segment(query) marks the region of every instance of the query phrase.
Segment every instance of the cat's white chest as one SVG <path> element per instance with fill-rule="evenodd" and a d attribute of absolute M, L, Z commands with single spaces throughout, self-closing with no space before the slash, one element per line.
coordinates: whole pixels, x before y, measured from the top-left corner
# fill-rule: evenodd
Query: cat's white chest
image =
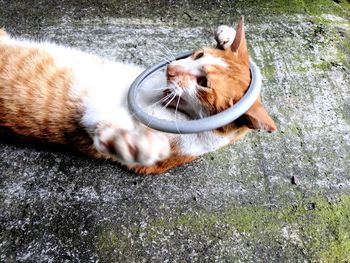
<path fill-rule="evenodd" d="M 226 145 L 230 143 L 229 138 L 221 136 L 219 136 L 212 132 L 205 132 L 205 133 L 185 135 L 182 135 L 181 140 L 179 140 L 181 152 L 183 155 L 197 156 L 213 151 Z"/>

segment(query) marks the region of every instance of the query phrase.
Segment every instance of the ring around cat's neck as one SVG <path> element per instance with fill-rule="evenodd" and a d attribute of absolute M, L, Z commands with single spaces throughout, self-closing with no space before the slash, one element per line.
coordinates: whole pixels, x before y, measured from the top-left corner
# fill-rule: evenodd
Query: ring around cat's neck
<path fill-rule="evenodd" d="M 128 104 L 130 111 L 134 114 L 137 119 L 149 127 L 163 132 L 181 134 L 187 134 L 198 133 L 213 130 L 224 126 L 236 120 L 249 110 L 258 98 L 261 90 L 262 83 L 262 79 L 260 71 L 254 62 L 250 61 L 251 82 L 245 94 L 239 101 L 229 108 L 212 116 L 194 120 L 178 121 L 177 122 L 163 119 L 159 119 L 146 113 L 136 102 L 136 97 L 137 91 L 143 81 L 153 73 L 167 65 L 170 61 L 163 61 L 147 69 L 137 77 L 130 87 L 128 94 Z M 175 56 L 176 60 L 188 57 L 193 53 L 191 52 L 185 52 Z"/>

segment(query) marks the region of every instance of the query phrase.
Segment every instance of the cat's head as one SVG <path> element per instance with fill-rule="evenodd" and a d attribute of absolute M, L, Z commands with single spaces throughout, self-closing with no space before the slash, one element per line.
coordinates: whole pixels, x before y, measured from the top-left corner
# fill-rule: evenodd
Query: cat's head
<path fill-rule="evenodd" d="M 194 117 L 203 117 L 217 113 L 227 109 L 238 101 L 245 93 L 250 83 L 249 59 L 245 34 L 243 18 L 242 17 L 236 29 L 236 34 L 233 42 L 230 47 L 226 49 L 218 47 L 216 48 L 202 48 L 196 51 L 190 56 L 184 59 L 175 61 L 168 65 L 167 70 L 167 75 L 168 87 L 171 93 L 175 93 L 180 99 L 177 105 L 180 109 L 188 113 Z M 225 127 L 225 131 L 229 132 L 239 126 L 245 125 L 249 128 L 264 130 L 271 132 L 277 130 L 273 121 L 263 106 L 259 98 L 248 111 L 234 123 Z"/>

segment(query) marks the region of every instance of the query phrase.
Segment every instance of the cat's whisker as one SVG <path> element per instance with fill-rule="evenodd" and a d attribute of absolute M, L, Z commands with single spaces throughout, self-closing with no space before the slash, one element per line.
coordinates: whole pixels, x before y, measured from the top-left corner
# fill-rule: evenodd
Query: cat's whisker
<path fill-rule="evenodd" d="M 162 45 L 159 43 L 158 43 L 160 47 L 160 51 L 164 53 L 163 54 L 166 56 L 165 60 L 169 63 L 174 60 L 176 59 L 172 52 L 164 45 Z M 170 59 L 168 58 L 169 56 L 170 58 Z"/>
<path fill-rule="evenodd" d="M 158 57 L 160 58 L 157 60 L 164 61 L 169 64 L 170 62 L 171 64 L 171 61 L 168 57 L 167 55 L 163 55 Z"/>
<path fill-rule="evenodd" d="M 160 88 L 157 88 L 153 89 L 152 87 L 152 91 L 163 91 L 167 89 L 169 87 L 164 87 Z"/>
<path fill-rule="evenodd" d="M 149 105 L 148 105 L 142 109 L 142 111 L 146 109 L 150 108 L 163 103 L 167 101 L 167 100 L 173 96 L 173 93 L 171 93 L 169 94 L 155 102 Z M 132 114 L 131 113 L 131 117 L 133 117 L 140 111 L 137 111 Z"/>
<path fill-rule="evenodd" d="M 158 49 L 157 50 L 160 54 L 161 52 L 161 55 L 166 57 L 167 55 L 167 54 L 164 49 L 163 45 L 159 44 L 161 43 L 156 43 L 158 44 Z"/>
<path fill-rule="evenodd" d="M 179 105 L 180 100 L 181 98 L 181 94 L 178 98 L 175 110 L 175 122 L 178 133 L 181 134 L 181 132 L 179 130 L 177 122 L 177 113 Z"/>
<path fill-rule="evenodd" d="M 167 55 L 167 56 L 171 56 L 173 60 L 174 58 L 175 60 L 175 57 L 172 53 L 170 49 L 165 45 L 163 45 L 163 49 L 164 49 Z"/>
<path fill-rule="evenodd" d="M 171 98 L 159 111 L 160 114 L 173 100 L 174 100 L 176 96 L 176 94 L 172 93 L 171 92 L 172 97 Z"/>
<path fill-rule="evenodd" d="M 161 114 L 159 113 L 163 112 L 164 108 L 165 110 L 169 104 L 175 99 L 176 95 L 175 93 L 172 98 L 159 110 L 158 114 Z M 152 122 L 154 120 L 154 116 L 150 121 L 146 126 L 149 126 Z"/>
<path fill-rule="evenodd" d="M 172 51 L 167 47 L 165 45 L 165 48 L 168 52 L 168 54 L 171 58 L 171 60 L 176 60 L 176 58 Z"/>
<path fill-rule="evenodd" d="M 168 57 L 168 55 L 165 51 L 163 46 L 161 46 L 158 42 L 159 48 L 158 47 L 157 52 L 154 57 L 157 59 L 155 60 L 166 61 L 168 63 L 170 63 L 170 61 Z"/>
<path fill-rule="evenodd" d="M 168 51 L 166 46 L 159 43 L 160 45 L 161 51 L 162 51 L 164 55 L 169 56 Z"/>
<path fill-rule="evenodd" d="M 171 62 L 171 59 L 168 58 L 168 56 L 165 56 L 160 59 L 164 61 L 168 64 L 172 63 Z"/>
<path fill-rule="evenodd" d="M 159 91 L 157 90 L 162 91 L 163 91 L 167 89 L 167 87 L 161 87 L 163 88 L 155 89 L 151 89 L 154 91 Z M 167 95 L 166 96 L 161 99 L 163 99 L 169 96 L 170 95 L 172 94 L 169 94 Z M 135 94 L 134 100 L 136 100 L 136 96 Z M 154 104 L 147 106 L 148 107 L 153 105 Z"/>
<path fill-rule="evenodd" d="M 150 105 L 146 106 L 146 108 L 154 106 L 162 103 L 166 101 L 170 98 L 171 98 L 173 94 L 171 93 L 167 95 L 159 99 L 159 100 L 155 102 Z"/>

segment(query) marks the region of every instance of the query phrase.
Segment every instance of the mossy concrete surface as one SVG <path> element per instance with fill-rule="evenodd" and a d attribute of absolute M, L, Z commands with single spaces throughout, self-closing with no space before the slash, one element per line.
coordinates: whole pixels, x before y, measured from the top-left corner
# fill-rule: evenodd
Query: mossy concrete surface
<path fill-rule="evenodd" d="M 261 68 L 264 78 L 263 101 L 280 129 L 277 133 L 253 132 L 237 144 L 207 155 L 192 163 L 175 169 L 160 176 L 137 176 L 112 163 L 93 160 L 61 149 L 25 144 L 16 139 L 2 138 L 0 144 L 0 262 L 305 262 L 350 262 L 350 3 L 344 0 L 240 1 L 119 1 L 112 0 L 48 1 L 0 1 L 0 24 L 13 34 L 38 39 L 47 39 L 82 49 L 115 60 L 129 61 L 146 66 L 177 52 L 213 44 L 212 31 L 218 24 L 233 24 L 243 13 L 246 19 L 246 30 L 251 56 Z"/>

